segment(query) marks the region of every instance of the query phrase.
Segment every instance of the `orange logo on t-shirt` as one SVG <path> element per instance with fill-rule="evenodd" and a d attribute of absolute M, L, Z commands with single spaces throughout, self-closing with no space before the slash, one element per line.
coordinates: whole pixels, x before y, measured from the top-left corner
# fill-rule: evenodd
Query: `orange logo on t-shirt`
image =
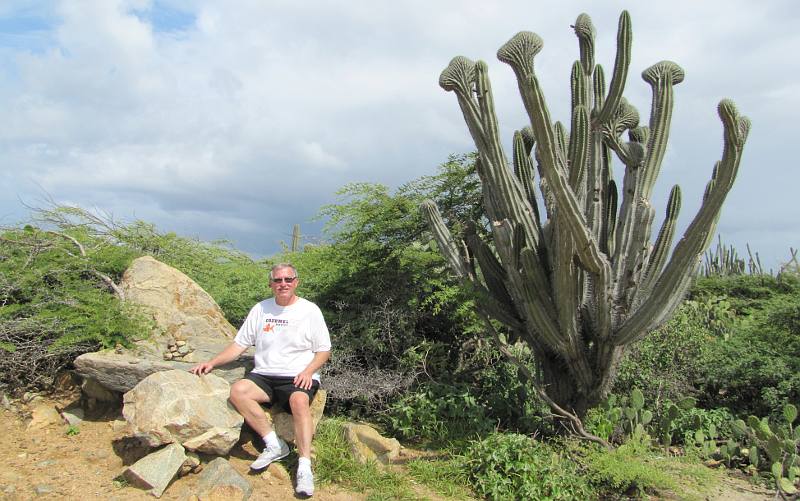
<path fill-rule="evenodd" d="M 274 328 L 274 327 L 271 323 L 267 323 L 264 328 L 263 331 L 266 332 L 272 332 Z"/>

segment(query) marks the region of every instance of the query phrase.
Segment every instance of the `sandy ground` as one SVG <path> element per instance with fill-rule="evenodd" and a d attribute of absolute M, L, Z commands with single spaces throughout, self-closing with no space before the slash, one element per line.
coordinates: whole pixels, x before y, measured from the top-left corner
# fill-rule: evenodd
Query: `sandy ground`
<path fill-rule="evenodd" d="M 68 434 L 68 425 L 56 423 L 41 427 L 30 428 L 29 409 L 41 404 L 65 407 L 74 399 L 67 396 L 54 400 L 40 400 L 27 405 L 15 401 L 10 409 L 0 409 L 0 499 L 9 500 L 49 499 L 110 500 L 153 500 L 153 496 L 118 479 L 127 465 L 131 464 L 142 455 L 142 450 L 114 440 L 113 421 L 119 416 L 110 412 L 89 415 L 79 426 L 80 433 Z M 268 474 L 250 474 L 249 466 L 257 451 L 248 443 L 233 450 L 229 459 L 230 464 L 252 484 L 253 492 L 250 499 L 296 499 L 291 480 L 280 480 Z M 190 500 L 197 489 L 197 474 L 189 474 L 173 481 L 160 498 L 166 500 Z M 327 501 L 344 501 L 364 499 L 365 495 L 346 491 L 335 486 L 318 487 L 312 499 Z"/>

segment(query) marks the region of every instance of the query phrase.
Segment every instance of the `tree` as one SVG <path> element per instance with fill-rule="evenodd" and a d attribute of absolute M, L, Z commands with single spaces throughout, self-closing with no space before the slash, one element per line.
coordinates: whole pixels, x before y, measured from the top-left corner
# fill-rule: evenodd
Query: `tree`
<path fill-rule="evenodd" d="M 683 80 L 683 70 L 674 62 L 662 61 L 643 71 L 642 78 L 652 86 L 652 105 L 649 126 L 639 126 L 639 112 L 622 97 L 630 61 L 631 25 L 627 11 L 619 19 L 616 59 L 608 92 L 602 67 L 594 63 L 594 27 L 588 15 L 581 13 L 574 26 L 580 49 L 580 59 L 573 64 L 571 79 L 572 113 L 569 133 L 560 122 L 553 123 L 533 66 L 534 56 L 542 49 L 542 40 L 532 32 L 519 32 L 497 51 L 498 58 L 512 67 L 531 125 L 513 134 L 513 173 L 500 140 L 486 63 L 456 56 L 440 75 L 440 86 L 455 93 L 478 152 L 478 169 L 491 238 L 482 238 L 480 222 L 468 226 L 456 241 L 432 200 L 421 205 L 440 248 L 454 272 L 476 291 L 478 311 L 506 327 L 510 337 L 528 344 L 536 356 L 538 370 L 531 376 L 552 404 L 577 418 L 606 397 L 626 347 L 666 321 L 679 305 L 696 272 L 700 258 L 708 246 L 724 200 L 735 178 L 750 125 L 729 100 L 720 101 L 718 109 L 724 128 L 724 149 L 705 191 L 701 208 L 670 255 L 680 201 L 679 186 L 672 188 L 663 224 L 653 245 L 649 243 L 654 214 L 650 199 L 666 148 L 670 128 L 674 86 Z M 622 190 L 619 194 L 611 170 L 612 151 L 625 167 Z M 538 191 L 534 181 L 534 158 L 539 176 Z M 627 131 L 630 140 L 626 143 L 621 136 Z"/>

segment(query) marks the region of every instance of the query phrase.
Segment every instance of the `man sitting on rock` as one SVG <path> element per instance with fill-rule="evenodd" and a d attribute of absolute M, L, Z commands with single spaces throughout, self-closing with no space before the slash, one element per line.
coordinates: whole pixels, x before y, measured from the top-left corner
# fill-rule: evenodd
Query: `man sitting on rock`
<path fill-rule="evenodd" d="M 277 436 L 260 405 L 264 403 L 281 406 L 292 415 L 299 458 L 296 492 L 301 495 L 311 496 L 314 489 L 310 458 L 313 425 L 310 410 L 310 403 L 319 388 L 319 370 L 329 358 L 331 346 L 329 333 L 320 309 L 313 303 L 294 294 L 299 282 L 296 269 L 290 264 L 282 263 L 272 267 L 269 276 L 273 297 L 256 304 L 250 311 L 233 342 L 215 357 L 191 368 L 191 372 L 198 375 L 207 374 L 216 367 L 233 361 L 251 346 L 255 346 L 255 366 L 252 372 L 231 386 L 230 401 L 252 429 L 264 439 L 265 449 L 250 466 L 254 471 L 266 468 L 271 462 L 288 456 L 289 446 Z"/>

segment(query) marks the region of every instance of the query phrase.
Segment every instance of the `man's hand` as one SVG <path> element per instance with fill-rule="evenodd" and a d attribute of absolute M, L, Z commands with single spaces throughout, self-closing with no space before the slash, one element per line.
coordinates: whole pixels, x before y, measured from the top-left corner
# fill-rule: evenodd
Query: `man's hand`
<path fill-rule="evenodd" d="M 198 376 L 206 374 L 213 370 L 214 366 L 211 362 L 204 362 L 200 363 L 189 369 L 189 371 Z"/>
<path fill-rule="evenodd" d="M 304 371 L 295 376 L 293 383 L 294 385 L 302 389 L 307 390 L 311 389 L 313 381 L 312 376 L 313 372 Z"/>

